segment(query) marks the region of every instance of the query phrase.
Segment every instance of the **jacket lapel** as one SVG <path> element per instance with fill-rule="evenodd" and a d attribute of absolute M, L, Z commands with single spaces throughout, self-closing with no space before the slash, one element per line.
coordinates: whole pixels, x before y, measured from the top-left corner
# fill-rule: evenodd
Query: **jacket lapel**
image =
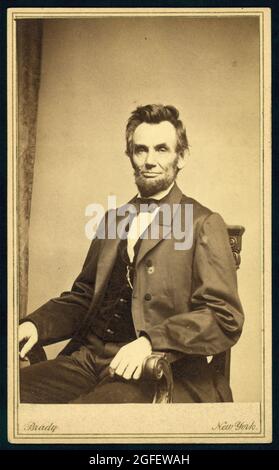
<path fill-rule="evenodd" d="M 98 292 L 101 292 L 105 285 L 109 277 L 117 256 L 117 252 L 119 244 L 122 239 L 127 225 L 135 212 L 129 214 L 128 206 L 135 203 L 136 197 L 135 197 L 119 209 L 117 210 L 110 211 L 110 217 L 107 216 L 105 231 L 105 239 L 101 240 L 102 246 L 100 251 L 96 275 L 95 288 L 95 294 L 98 295 Z"/>

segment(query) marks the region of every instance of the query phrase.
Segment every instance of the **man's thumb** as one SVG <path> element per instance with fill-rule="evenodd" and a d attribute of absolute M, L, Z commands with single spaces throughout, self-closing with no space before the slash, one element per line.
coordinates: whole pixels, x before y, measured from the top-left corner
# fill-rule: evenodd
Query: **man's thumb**
<path fill-rule="evenodd" d="M 20 356 L 23 360 L 24 359 L 26 355 L 32 348 L 36 342 L 36 340 L 32 337 L 30 337 L 28 341 L 25 343 L 20 352 Z"/>

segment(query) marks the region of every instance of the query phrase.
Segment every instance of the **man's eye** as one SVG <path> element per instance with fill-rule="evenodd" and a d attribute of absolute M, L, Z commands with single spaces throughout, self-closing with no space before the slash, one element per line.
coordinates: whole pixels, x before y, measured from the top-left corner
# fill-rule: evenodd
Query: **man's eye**
<path fill-rule="evenodd" d="M 165 147 L 161 147 L 157 150 L 162 153 L 163 153 L 167 151 L 167 148 Z"/>
<path fill-rule="evenodd" d="M 146 152 L 147 151 L 143 148 L 137 148 L 136 150 L 136 154 L 141 154 Z"/>

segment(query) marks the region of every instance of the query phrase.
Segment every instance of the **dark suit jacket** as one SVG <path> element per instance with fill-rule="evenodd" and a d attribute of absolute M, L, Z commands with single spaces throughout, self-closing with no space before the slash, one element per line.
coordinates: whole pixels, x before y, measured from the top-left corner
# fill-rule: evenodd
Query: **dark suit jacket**
<path fill-rule="evenodd" d="M 228 349 L 235 344 L 241 333 L 243 322 L 243 313 L 237 290 L 237 284 L 235 264 L 229 243 L 227 228 L 221 216 L 211 211 L 194 200 L 184 195 L 175 184 L 166 201 L 174 210 L 174 216 L 167 220 L 159 216 L 159 239 L 143 239 L 137 258 L 132 303 L 132 315 L 137 336 L 145 332 L 151 339 L 153 350 L 166 351 L 179 351 L 190 357 L 215 355 Z M 82 343 L 104 294 L 104 290 L 115 259 L 120 239 L 100 239 L 96 236 L 91 245 L 80 275 L 76 279 L 70 292 L 63 292 L 60 297 L 49 301 L 26 318 L 37 325 L 40 344 L 45 345 L 69 338 L 73 338 L 62 353 L 70 354 Z M 174 219 L 180 209 L 182 217 L 182 226 L 186 222 L 184 208 L 186 203 L 193 206 L 193 242 L 191 248 L 186 250 L 176 250 L 173 231 Z M 117 215 L 117 223 L 124 218 Z"/>

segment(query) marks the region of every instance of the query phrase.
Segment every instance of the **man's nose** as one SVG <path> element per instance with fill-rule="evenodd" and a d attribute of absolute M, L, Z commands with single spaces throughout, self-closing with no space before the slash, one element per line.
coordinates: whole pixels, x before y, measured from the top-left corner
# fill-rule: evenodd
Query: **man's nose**
<path fill-rule="evenodd" d="M 145 162 L 145 166 L 148 168 L 156 166 L 157 162 L 156 161 L 156 157 L 155 152 L 151 151 L 150 150 L 147 154 Z"/>

